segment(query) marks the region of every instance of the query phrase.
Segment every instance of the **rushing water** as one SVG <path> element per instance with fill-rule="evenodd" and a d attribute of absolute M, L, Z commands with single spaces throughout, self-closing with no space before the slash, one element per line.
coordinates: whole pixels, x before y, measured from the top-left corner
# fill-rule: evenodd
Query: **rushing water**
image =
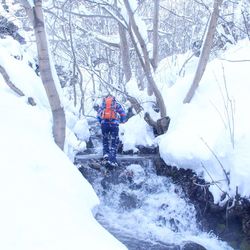
<path fill-rule="evenodd" d="M 165 249 L 180 249 L 187 242 L 194 242 L 201 245 L 209 250 L 232 249 L 226 243 L 219 240 L 212 233 L 202 232 L 197 223 L 196 218 L 196 212 L 194 207 L 184 195 L 180 187 L 173 184 L 169 178 L 156 175 L 154 168 L 148 160 L 145 168 L 138 164 L 132 164 L 125 166 L 119 171 L 115 171 L 115 174 L 104 177 L 102 173 L 95 170 L 91 172 L 91 182 L 96 192 L 100 199 L 100 205 L 94 209 L 94 213 L 97 220 L 109 231 L 113 234 L 131 250 L 136 249 L 154 249 L 158 250 Z"/>

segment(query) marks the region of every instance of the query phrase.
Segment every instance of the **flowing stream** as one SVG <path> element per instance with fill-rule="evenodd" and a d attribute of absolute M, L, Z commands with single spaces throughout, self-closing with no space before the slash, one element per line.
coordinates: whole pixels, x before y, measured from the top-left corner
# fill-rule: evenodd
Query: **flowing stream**
<path fill-rule="evenodd" d="M 88 166 L 88 160 L 93 160 L 93 156 L 78 157 L 78 164 L 80 161 L 81 165 L 79 169 L 90 182 L 100 199 L 100 205 L 93 210 L 94 214 L 96 218 L 106 229 L 127 246 L 129 250 L 148 249 L 162 250 L 165 249 L 198 249 L 219 250 L 232 249 L 227 243 L 220 241 L 214 234 L 207 232 L 202 232 L 196 220 L 196 212 L 194 207 L 185 196 L 180 187 L 176 186 L 169 178 L 156 175 L 154 166 L 150 157 L 131 157 L 117 158 L 120 163 L 120 168 L 107 174 L 102 171 L 98 171 Z M 194 245 L 190 248 L 184 247 L 187 242 Z"/>

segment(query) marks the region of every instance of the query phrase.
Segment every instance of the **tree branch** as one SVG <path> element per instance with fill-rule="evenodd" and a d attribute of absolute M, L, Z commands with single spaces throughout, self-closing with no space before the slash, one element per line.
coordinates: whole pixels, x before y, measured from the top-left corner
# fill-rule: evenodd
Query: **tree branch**
<path fill-rule="evenodd" d="M 92 37 L 97 41 L 102 43 L 111 47 L 120 48 L 120 47 L 119 43 L 115 43 L 115 42 L 108 41 L 97 36 L 90 31 L 88 31 L 85 29 L 81 27 L 77 26 L 76 27 L 77 29 L 85 33 L 86 33 Z"/>
<path fill-rule="evenodd" d="M 12 83 L 12 81 L 11 81 L 9 76 L 5 69 L 0 65 L 0 72 L 2 75 L 6 83 L 17 95 L 21 96 L 25 96 L 23 92 Z"/>
<path fill-rule="evenodd" d="M 226 171 L 223 165 L 216 154 L 214 152 L 209 146 L 205 140 L 201 137 L 200 140 L 201 138 L 201 140 L 208 149 L 212 154 L 215 158 L 221 167 L 223 172 L 225 175 L 228 185 L 230 184 L 230 180 Z"/>
<path fill-rule="evenodd" d="M 230 60 L 223 58 L 219 58 L 219 60 L 221 60 L 229 62 L 234 62 L 232 63 L 237 62 L 250 62 L 250 60 L 246 59 L 240 60 Z"/>

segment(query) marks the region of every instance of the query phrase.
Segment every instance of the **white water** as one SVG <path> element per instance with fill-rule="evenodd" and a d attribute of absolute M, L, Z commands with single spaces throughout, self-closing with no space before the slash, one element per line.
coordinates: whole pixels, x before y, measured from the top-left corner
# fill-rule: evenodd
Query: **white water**
<path fill-rule="evenodd" d="M 152 166 L 148 166 L 146 171 L 139 165 L 132 164 L 126 167 L 124 171 L 120 174 L 120 179 L 127 180 L 122 183 L 115 184 L 111 184 L 109 179 L 107 182 L 109 188 L 104 191 L 102 186 L 100 177 L 95 180 L 94 187 L 101 201 L 100 205 L 96 209 L 95 213 L 97 218 L 105 227 L 122 235 L 139 240 L 150 242 L 160 242 L 168 244 L 173 244 L 181 246 L 186 242 L 191 241 L 195 242 L 203 246 L 207 249 L 225 250 L 232 249 L 226 243 L 219 240 L 211 233 L 202 232 L 197 225 L 195 207 L 188 202 L 180 188 L 175 185 L 166 177 L 157 176 L 154 171 Z M 127 208 L 128 201 L 124 207 L 122 204 L 124 194 L 132 200 L 132 207 Z M 124 177 L 133 174 L 131 183 Z"/>

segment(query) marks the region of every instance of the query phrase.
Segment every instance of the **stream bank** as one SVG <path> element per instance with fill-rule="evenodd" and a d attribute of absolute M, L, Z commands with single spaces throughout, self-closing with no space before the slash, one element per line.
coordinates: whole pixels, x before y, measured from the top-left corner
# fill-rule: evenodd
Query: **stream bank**
<path fill-rule="evenodd" d="M 250 250 L 250 201 L 239 196 L 232 200 L 230 200 L 222 207 L 218 205 L 214 204 L 213 196 L 209 191 L 209 184 L 202 179 L 199 178 L 194 172 L 189 169 L 184 169 L 166 165 L 164 161 L 159 157 L 154 159 L 154 164 L 156 168 L 157 175 L 170 177 L 174 183 L 182 187 L 182 189 L 185 194 L 190 200 L 195 207 L 197 212 L 197 220 L 205 231 L 212 231 L 224 241 L 228 242 L 234 249 L 245 250 Z"/>

